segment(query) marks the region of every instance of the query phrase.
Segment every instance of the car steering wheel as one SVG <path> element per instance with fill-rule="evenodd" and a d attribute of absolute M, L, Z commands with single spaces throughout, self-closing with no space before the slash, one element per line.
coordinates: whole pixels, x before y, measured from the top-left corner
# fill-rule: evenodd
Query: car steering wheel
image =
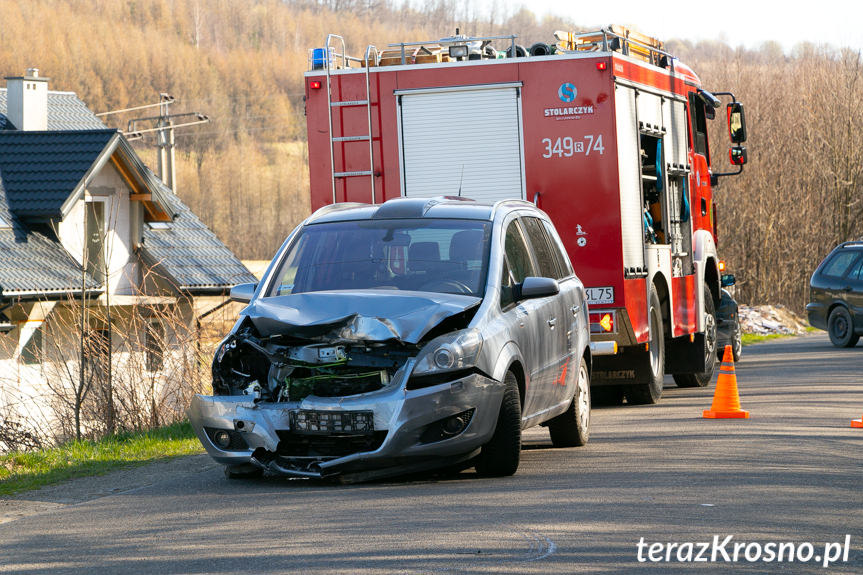
<path fill-rule="evenodd" d="M 469 295 L 473 293 L 471 289 L 465 284 L 459 281 L 451 279 L 446 279 L 444 280 L 434 280 L 421 286 L 420 291 L 427 291 L 447 293 L 465 294 Z M 453 288 L 457 291 L 452 291 L 452 289 L 445 289 L 447 288 Z"/>

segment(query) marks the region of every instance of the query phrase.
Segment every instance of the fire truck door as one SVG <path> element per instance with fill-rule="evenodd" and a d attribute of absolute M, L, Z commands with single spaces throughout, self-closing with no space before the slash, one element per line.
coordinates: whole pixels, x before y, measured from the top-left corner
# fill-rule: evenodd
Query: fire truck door
<path fill-rule="evenodd" d="M 397 91 L 402 196 L 431 197 L 439 195 L 458 195 L 491 202 L 503 199 L 524 199 L 525 191 L 520 84 L 494 85 Z"/>

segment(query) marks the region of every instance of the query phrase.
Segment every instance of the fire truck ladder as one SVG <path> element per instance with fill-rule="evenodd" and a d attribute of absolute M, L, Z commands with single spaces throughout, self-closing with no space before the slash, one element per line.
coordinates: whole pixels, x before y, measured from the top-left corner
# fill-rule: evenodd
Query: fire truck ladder
<path fill-rule="evenodd" d="M 376 65 L 379 55 L 375 46 L 369 45 L 362 60 L 347 56 L 344 38 L 334 34 L 328 34 L 326 42 L 326 73 L 328 108 L 329 133 L 331 157 L 332 191 L 332 201 L 336 204 L 336 180 L 341 178 L 358 177 L 366 176 L 370 177 L 372 204 L 376 203 L 373 145 L 372 130 L 372 116 L 370 94 L 370 65 Z M 365 68 L 365 77 L 366 99 L 360 100 L 332 101 L 332 69 L 335 65 L 334 58 L 340 56 L 342 60 L 341 67 L 345 68 L 349 67 L 349 61 L 362 62 Z M 355 142 L 358 141 L 369 141 L 369 170 L 335 172 L 335 144 L 339 142 Z M 365 106 L 367 111 L 368 134 L 333 137 L 333 110 L 336 108 Z M 341 53 L 334 53 L 332 44 L 333 40 L 341 43 Z"/>

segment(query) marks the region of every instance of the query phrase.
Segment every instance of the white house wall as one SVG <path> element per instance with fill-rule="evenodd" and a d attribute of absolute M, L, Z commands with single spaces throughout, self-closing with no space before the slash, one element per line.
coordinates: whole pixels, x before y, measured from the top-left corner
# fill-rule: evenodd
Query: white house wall
<path fill-rule="evenodd" d="M 96 201 L 105 203 L 104 210 L 106 229 L 106 240 L 105 244 L 109 278 L 108 283 L 109 294 L 128 295 L 135 295 L 138 275 L 138 268 L 133 253 L 130 190 L 120 174 L 112 164 L 108 163 L 93 179 L 88 187 L 84 199 L 78 202 L 59 225 L 59 237 L 64 248 L 80 265 L 83 261 L 83 256 L 85 241 L 85 227 L 84 222 L 85 202 Z"/>

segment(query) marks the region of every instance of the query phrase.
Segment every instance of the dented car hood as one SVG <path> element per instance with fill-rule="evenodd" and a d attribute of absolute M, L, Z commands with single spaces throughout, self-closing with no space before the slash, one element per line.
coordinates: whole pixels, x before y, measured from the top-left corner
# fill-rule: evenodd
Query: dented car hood
<path fill-rule="evenodd" d="M 248 316 L 262 337 L 279 334 L 325 341 L 383 341 L 396 340 L 415 345 L 431 330 L 447 318 L 480 305 L 481 298 L 467 295 L 425 292 L 415 292 L 384 290 L 353 290 L 312 292 L 258 299 L 243 311 L 242 315 Z"/>

